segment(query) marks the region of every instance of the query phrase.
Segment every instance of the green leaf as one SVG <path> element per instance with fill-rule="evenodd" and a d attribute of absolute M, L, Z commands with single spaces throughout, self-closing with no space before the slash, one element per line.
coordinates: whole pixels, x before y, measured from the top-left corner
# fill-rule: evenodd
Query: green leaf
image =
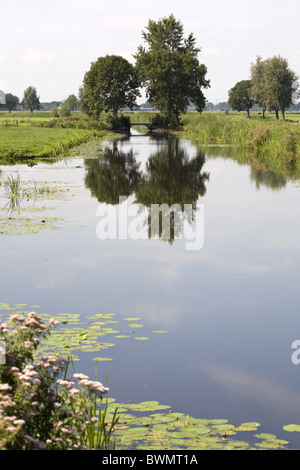
<path fill-rule="evenodd" d="M 300 432 L 300 425 L 296 424 L 291 424 L 283 426 L 283 429 L 288 432 Z"/>

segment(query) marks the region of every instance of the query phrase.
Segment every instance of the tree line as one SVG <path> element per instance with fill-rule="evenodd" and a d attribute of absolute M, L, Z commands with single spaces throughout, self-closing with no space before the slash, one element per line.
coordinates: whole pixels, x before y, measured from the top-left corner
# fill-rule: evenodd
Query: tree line
<path fill-rule="evenodd" d="M 251 64 L 250 69 L 251 78 L 237 82 L 235 86 L 229 90 L 228 104 L 234 109 L 238 111 L 247 111 L 250 118 L 250 109 L 257 103 L 260 107 L 265 118 L 265 111 L 274 111 L 278 120 L 280 111 L 284 120 L 285 118 L 285 112 L 293 103 L 293 97 L 296 92 L 297 95 L 298 83 L 296 74 L 289 68 L 287 60 L 278 55 L 264 60 L 259 56 L 256 58 L 256 62 Z"/>
<path fill-rule="evenodd" d="M 134 109 L 137 98 L 141 96 L 140 90 L 145 88 L 147 101 L 160 113 L 159 123 L 165 127 L 178 127 L 180 123 L 180 115 L 188 110 L 191 104 L 199 113 L 207 108 L 207 101 L 202 90 L 210 88 L 210 80 L 206 79 L 207 67 L 199 62 L 198 57 L 200 50 L 196 45 L 196 40 L 192 32 L 186 38 L 182 22 L 171 15 L 156 21 L 150 20 L 142 35 L 145 45 L 139 45 L 134 55 L 135 65 L 119 55 L 107 55 L 92 62 L 90 68 L 85 74 L 77 98 L 73 95 L 52 107 L 53 116 L 68 115 L 75 109 L 81 110 L 97 120 L 102 112 L 111 112 L 116 122 L 119 111 L 125 108 Z M 278 56 L 264 60 L 260 57 L 250 66 L 251 78 L 237 83 L 228 93 L 228 107 L 238 111 L 247 111 L 250 118 L 250 110 L 255 104 L 261 107 L 264 116 L 266 110 L 273 110 L 278 118 L 280 110 L 284 119 L 285 111 L 292 103 L 296 74 L 289 69 L 287 60 Z M 21 104 L 17 97 L 7 93 L 5 106 L 10 111 L 19 105 L 31 111 L 42 108 L 35 87 L 30 87 L 25 90 Z"/>
<path fill-rule="evenodd" d="M 3 110 L 9 111 L 9 112 L 17 110 L 26 110 L 32 112 L 35 110 L 41 110 L 46 111 L 51 110 L 54 117 L 61 116 L 66 116 L 70 115 L 72 111 L 75 111 L 79 109 L 79 103 L 77 97 L 73 94 L 69 95 L 65 100 L 61 101 L 53 101 L 48 103 L 44 103 L 40 101 L 40 97 L 38 96 L 36 87 L 30 85 L 24 92 L 23 100 L 20 100 L 17 96 L 10 93 L 4 94 L 2 91 L 2 100 L 0 100 L 0 111 Z"/>

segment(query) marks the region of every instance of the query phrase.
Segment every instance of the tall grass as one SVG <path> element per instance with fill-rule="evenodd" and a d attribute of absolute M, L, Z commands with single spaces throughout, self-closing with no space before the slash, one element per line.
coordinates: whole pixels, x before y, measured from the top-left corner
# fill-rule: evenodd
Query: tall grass
<path fill-rule="evenodd" d="M 287 121 L 278 121 L 271 119 L 254 118 L 250 119 L 238 116 L 213 113 L 204 113 L 200 115 L 195 113 L 188 113 L 182 117 L 183 129 L 183 135 L 192 139 L 196 139 L 198 143 L 213 145 L 225 145 L 234 146 L 246 150 L 250 158 L 254 156 L 266 164 L 276 172 L 280 172 L 290 177 L 300 177 L 300 124 Z"/>

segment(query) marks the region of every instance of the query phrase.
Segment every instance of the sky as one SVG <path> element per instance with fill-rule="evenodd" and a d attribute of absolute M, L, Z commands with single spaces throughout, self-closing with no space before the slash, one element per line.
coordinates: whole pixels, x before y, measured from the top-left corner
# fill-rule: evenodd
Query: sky
<path fill-rule="evenodd" d="M 59 101 L 65 99 L 71 94 L 78 96 L 78 90 L 82 84 L 85 73 L 97 58 L 110 54 L 121 55 L 134 64 L 133 56 L 140 44 L 145 45 L 142 38 L 142 32 L 147 27 L 149 19 L 156 21 L 171 14 L 183 24 L 185 38 L 192 32 L 196 40 L 196 44 L 201 50 L 197 59 L 207 67 L 207 77 L 210 81 L 210 88 L 204 90 L 205 98 L 214 103 L 228 100 L 228 92 L 238 81 L 250 78 L 250 67 L 258 55 L 265 59 L 278 55 L 287 59 L 290 68 L 300 77 L 300 51 L 299 30 L 300 4 L 299 0 L 189 0 L 30 0 L 0 0 L 0 88 L 6 93 L 12 93 L 22 99 L 25 89 L 29 86 L 35 86 L 41 102 Z"/>

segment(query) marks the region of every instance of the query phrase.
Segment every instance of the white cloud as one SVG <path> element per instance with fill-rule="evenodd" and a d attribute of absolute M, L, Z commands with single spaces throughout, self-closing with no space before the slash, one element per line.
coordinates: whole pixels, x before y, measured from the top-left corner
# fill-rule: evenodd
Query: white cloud
<path fill-rule="evenodd" d="M 25 51 L 21 56 L 21 58 L 22 62 L 30 64 L 35 64 L 39 63 L 44 62 L 52 63 L 56 58 L 56 55 L 52 52 L 44 52 L 37 49 L 30 48 Z"/>
<path fill-rule="evenodd" d="M 282 408 L 283 403 L 292 410 L 298 406 L 299 400 L 298 394 L 291 390 L 283 384 L 271 378 L 270 378 L 225 365 L 209 364 L 193 364 L 191 367 L 195 370 L 202 370 L 207 373 L 217 386 L 236 394 L 240 395 L 247 399 L 262 403 L 266 406 L 272 406 L 276 408 Z"/>

